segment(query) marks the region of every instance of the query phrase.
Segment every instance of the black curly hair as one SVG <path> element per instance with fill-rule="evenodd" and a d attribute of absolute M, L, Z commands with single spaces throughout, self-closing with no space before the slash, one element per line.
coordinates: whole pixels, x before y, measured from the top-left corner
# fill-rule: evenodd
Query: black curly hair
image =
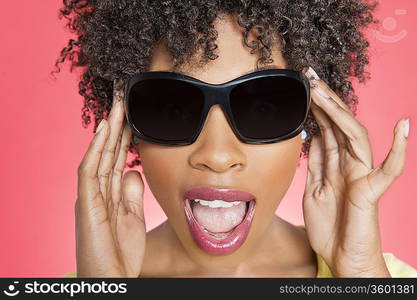
<path fill-rule="evenodd" d="M 238 24 L 244 28 L 244 41 L 251 53 L 259 53 L 258 63 L 266 64 L 272 63 L 271 52 L 273 37 L 278 36 L 282 46 L 281 50 L 289 68 L 300 71 L 310 65 L 356 114 L 357 98 L 352 87 L 351 79 L 355 77 L 362 83 L 370 76 L 364 69 L 369 62 L 367 52 L 369 44 L 362 31 L 369 25 L 378 22 L 372 14 L 378 3 L 364 0 L 302 0 L 298 1 L 284 0 L 187 0 L 63 0 L 64 7 L 59 10 L 59 18 L 64 17 L 71 32 L 76 34 L 76 39 L 70 39 L 67 46 L 62 49 L 52 74 L 60 71 L 59 65 L 67 60 L 71 60 L 71 71 L 76 67 L 84 67 L 79 84 L 79 92 L 84 98 L 84 105 L 82 109 L 82 123 L 85 128 L 91 123 L 91 118 L 94 114 L 94 133 L 99 122 L 108 115 L 112 105 L 113 91 L 121 87 L 114 86 L 114 82 L 123 82 L 134 74 L 146 71 L 153 50 L 158 43 L 163 41 L 172 56 L 175 68 L 180 66 L 194 55 L 200 48 L 204 50 L 201 64 L 216 59 L 216 43 L 217 33 L 212 22 L 221 14 L 229 14 L 237 17 Z M 320 132 L 312 114 L 310 112 L 306 125 L 307 137 L 303 144 L 302 151 L 306 158 L 312 137 Z M 136 154 L 135 159 L 127 165 L 133 167 L 142 163 L 132 142 L 129 148 L 130 153 Z M 251 31 L 256 33 L 257 41 L 249 42 L 248 38 Z"/>

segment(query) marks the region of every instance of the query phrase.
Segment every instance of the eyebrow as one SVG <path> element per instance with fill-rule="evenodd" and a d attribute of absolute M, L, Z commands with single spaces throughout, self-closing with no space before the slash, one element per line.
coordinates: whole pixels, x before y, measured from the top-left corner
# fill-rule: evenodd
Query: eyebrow
<path fill-rule="evenodd" d="M 253 73 L 254 72 L 266 70 L 275 69 L 286 69 L 286 68 L 280 65 L 263 65 L 265 66 L 257 67 L 256 67 L 252 69 L 237 76 L 238 77 Z M 168 69 L 168 72 L 174 72 L 182 75 L 189 76 L 189 75 L 182 72 L 180 67 L 174 68 L 172 67 Z"/>
<path fill-rule="evenodd" d="M 266 70 L 275 69 L 286 69 L 282 66 L 276 65 L 266 65 L 258 68 L 259 67 L 254 68 L 249 71 L 242 74 L 239 76 L 243 76 L 254 72 Z"/>

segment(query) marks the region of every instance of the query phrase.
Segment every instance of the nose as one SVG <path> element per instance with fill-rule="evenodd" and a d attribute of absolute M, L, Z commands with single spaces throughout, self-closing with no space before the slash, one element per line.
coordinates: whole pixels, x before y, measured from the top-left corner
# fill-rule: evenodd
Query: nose
<path fill-rule="evenodd" d="M 246 157 L 242 147 L 243 143 L 239 140 L 232 130 L 220 105 L 218 104 L 212 106 L 206 118 L 204 126 L 201 131 L 199 136 L 194 144 L 195 148 L 189 157 L 189 162 L 192 167 L 201 170 L 210 170 L 219 173 L 226 172 L 231 169 L 239 171 L 245 168 L 246 164 Z"/>

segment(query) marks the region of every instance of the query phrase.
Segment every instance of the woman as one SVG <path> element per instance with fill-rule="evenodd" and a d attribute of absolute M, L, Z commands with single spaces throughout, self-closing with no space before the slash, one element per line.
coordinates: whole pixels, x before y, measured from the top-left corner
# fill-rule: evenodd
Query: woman
<path fill-rule="evenodd" d="M 349 77 L 365 80 L 364 69 L 368 62 L 366 41 L 360 31 L 375 21 L 371 13 L 376 5 L 361 1 L 342 0 L 292 1 L 65 1 L 61 12 L 69 21 L 69 27 L 79 35 L 62 52 L 56 66 L 69 58 L 75 66 L 85 66 L 79 92 L 84 96 L 83 120 L 86 126 L 94 115 L 96 133 L 79 166 L 78 195 L 76 203 L 77 271 L 68 276 L 92 277 L 363 277 L 417 276 L 417 271 L 391 254 L 382 252 L 378 222 L 378 200 L 403 170 L 410 121 L 401 118 L 395 126 L 392 148 L 381 166 L 373 166 L 372 153 L 366 130 L 353 116 L 357 101 Z M 308 158 L 308 174 L 303 201 L 305 228 L 294 226 L 274 214 L 293 178 L 301 152 Z M 137 170 L 123 173 L 128 150 L 138 156 L 129 166 L 141 164 L 150 189 L 168 217 L 167 221 L 147 233 L 143 212 L 143 177 Z"/>

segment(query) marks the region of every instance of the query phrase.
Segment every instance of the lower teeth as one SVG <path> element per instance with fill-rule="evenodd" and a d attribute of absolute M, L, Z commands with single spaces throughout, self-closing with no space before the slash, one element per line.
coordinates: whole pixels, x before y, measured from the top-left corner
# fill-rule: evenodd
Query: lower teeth
<path fill-rule="evenodd" d="M 202 226 L 201 227 L 203 228 L 204 232 L 214 237 L 215 238 L 219 239 L 223 239 L 229 236 L 231 233 L 235 228 L 234 228 L 228 232 L 224 232 L 214 233 L 209 231 Z"/>

